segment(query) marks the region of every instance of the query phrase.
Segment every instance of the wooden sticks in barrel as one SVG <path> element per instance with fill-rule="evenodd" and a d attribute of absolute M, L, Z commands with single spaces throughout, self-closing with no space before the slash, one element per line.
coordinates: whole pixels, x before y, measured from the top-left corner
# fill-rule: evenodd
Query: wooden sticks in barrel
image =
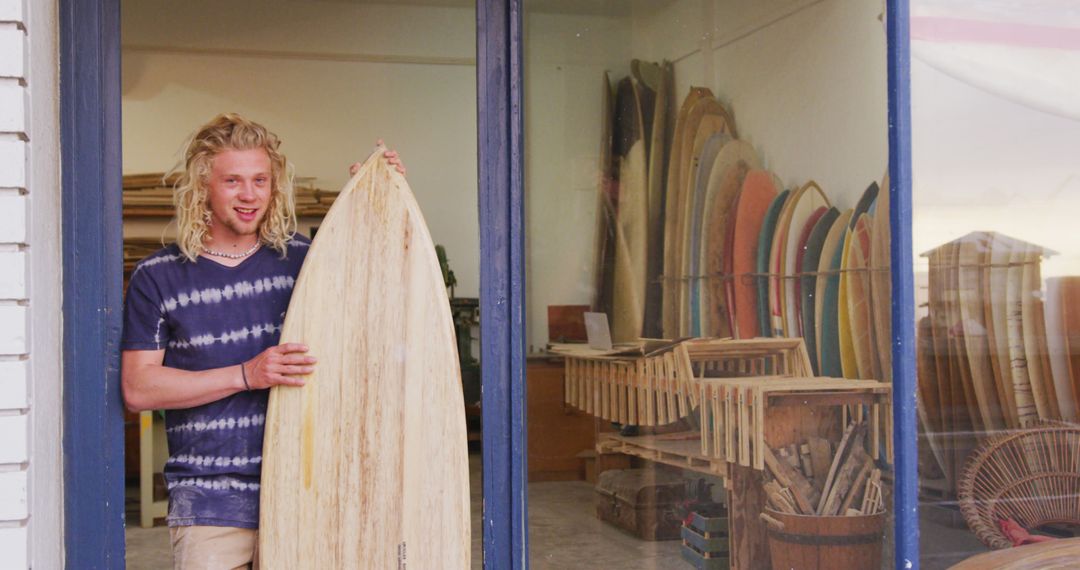
<path fill-rule="evenodd" d="M 881 473 L 864 449 L 864 440 L 867 431 L 865 422 L 849 425 L 826 470 L 822 462 L 827 456 L 812 453 L 809 462 L 803 462 L 800 455 L 778 452 L 765 445 L 766 466 L 773 479 L 764 483 L 765 494 L 769 506 L 781 513 L 826 516 L 853 516 L 875 514 L 883 510 Z M 819 438 L 812 438 L 807 444 L 813 449 L 830 443 Z"/>

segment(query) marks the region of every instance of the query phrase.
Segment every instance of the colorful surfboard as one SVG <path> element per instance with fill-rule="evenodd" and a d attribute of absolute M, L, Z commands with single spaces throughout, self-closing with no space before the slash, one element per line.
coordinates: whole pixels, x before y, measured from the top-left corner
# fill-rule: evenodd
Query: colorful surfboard
<path fill-rule="evenodd" d="M 692 309 L 696 309 L 702 336 L 727 337 L 732 336 L 729 307 L 725 291 L 730 279 L 723 273 L 725 260 L 731 255 L 725 251 L 734 208 L 747 173 L 751 170 L 760 168 L 760 161 L 754 148 L 745 141 L 731 140 L 717 153 L 709 178 L 701 231 L 698 266 L 706 278 L 698 281 L 700 286 L 695 296 Z"/>
<path fill-rule="evenodd" d="M 676 291 L 680 284 L 677 264 L 676 249 L 681 246 L 681 238 L 677 232 L 680 224 L 682 191 L 681 175 L 684 156 L 689 150 L 684 150 L 683 140 L 691 110 L 700 99 L 713 96 L 707 88 L 692 88 L 682 103 L 676 117 L 666 178 L 664 203 L 663 264 L 664 279 L 662 283 L 663 303 L 662 301 L 663 334 L 664 338 L 674 338 L 677 334 Z"/>
<path fill-rule="evenodd" d="M 791 194 L 791 190 L 782 190 L 773 200 L 768 208 L 759 233 L 756 253 L 757 291 L 757 301 L 759 328 L 760 337 L 773 337 L 770 304 L 771 280 L 769 276 L 771 269 L 770 265 L 773 239 L 780 214 L 788 198 Z"/>
<path fill-rule="evenodd" d="M 821 303 L 820 309 L 816 309 L 817 319 L 820 323 L 818 342 L 821 374 L 830 377 L 844 377 L 839 330 L 839 321 L 840 309 L 839 302 L 840 272 L 848 229 L 848 223 L 853 214 L 853 210 L 849 209 L 838 217 L 826 238 L 819 263 L 819 274 L 817 288 L 817 294 Z"/>
<path fill-rule="evenodd" d="M 840 215 L 840 211 L 835 208 L 829 208 L 815 223 L 806 242 L 805 252 L 802 261 L 802 269 L 805 274 L 801 279 L 800 293 L 802 309 L 803 335 L 815 374 L 821 374 L 818 347 L 818 339 L 820 335 L 819 324 L 816 316 L 818 281 L 817 273 L 826 238 L 835 221 Z"/>

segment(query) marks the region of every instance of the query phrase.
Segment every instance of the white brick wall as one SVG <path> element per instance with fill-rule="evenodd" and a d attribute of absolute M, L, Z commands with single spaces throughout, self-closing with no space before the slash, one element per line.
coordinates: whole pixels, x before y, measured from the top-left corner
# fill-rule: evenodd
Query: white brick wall
<path fill-rule="evenodd" d="M 30 409 L 30 346 L 28 271 L 29 241 L 27 233 L 29 210 L 27 177 L 28 167 L 29 113 L 27 61 L 28 38 L 23 0 L 0 0 L 0 554 L 0 568 L 27 568 L 30 563 L 30 472 L 32 455 Z"/>

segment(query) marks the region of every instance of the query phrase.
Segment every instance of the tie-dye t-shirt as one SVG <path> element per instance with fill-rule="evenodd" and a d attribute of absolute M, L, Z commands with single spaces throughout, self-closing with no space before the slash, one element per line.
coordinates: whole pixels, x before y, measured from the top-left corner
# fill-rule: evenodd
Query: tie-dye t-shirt
<path fill-rule="evenodd" d="M 165 350 L 163 364 L 168 367 L 196 371 L 239 365 L 279 342 L 280 330 L 309 241 L 298 236 L 290 241 L 284 259 L 278 251 L 265 246 L 235 267 L 228 267 L 201 256 L 196 263 L 185 260 L 174 243 L 141 261 L 133 270 L 126 296 L 122 350 Z M 169 452 L 165 473 L 169 497 L 168 525 L 173 526 L 203 525 L 257 528 L 263 437 L 268 390 L 255 390 L 236 394 L 195 408 L 166 411 L 165 421 Z"/>

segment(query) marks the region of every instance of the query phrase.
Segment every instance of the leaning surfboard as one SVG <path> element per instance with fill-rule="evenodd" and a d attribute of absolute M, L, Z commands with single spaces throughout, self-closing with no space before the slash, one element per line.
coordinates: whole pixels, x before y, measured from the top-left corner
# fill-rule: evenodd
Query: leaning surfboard
<path fill-rule="evenodd" d="M 320 361 L 304 387 L 277 387 L 271 391 L 264 442 L 259 547 L 263 570 L 302 568 L 467 568 L 470 563 L 470 541 L 467 443 L 459 367 L 449 304 L 430 234 L 406 180 L 382 157 L 384 148 L 379 146 L 347 184 L 323 222 L 299 276 L 282 331 L 281 342 L 304 342 Z"/>

